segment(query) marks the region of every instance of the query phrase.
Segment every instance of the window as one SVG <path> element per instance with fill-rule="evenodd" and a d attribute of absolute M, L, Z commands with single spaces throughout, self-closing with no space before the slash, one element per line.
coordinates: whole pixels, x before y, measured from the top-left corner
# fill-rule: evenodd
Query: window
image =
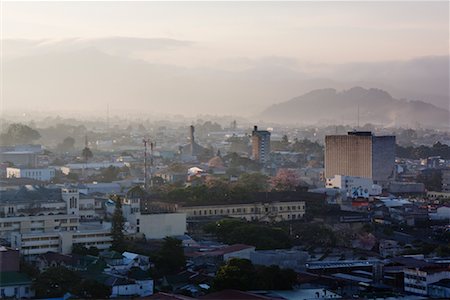
<path fill-rule="evenodd" d="M 137 219 L 136 222 L 137 225 L 140 225 L 140 219 Z M 194 214 L 195 214 L 195 213 L 194 212 Z"/>

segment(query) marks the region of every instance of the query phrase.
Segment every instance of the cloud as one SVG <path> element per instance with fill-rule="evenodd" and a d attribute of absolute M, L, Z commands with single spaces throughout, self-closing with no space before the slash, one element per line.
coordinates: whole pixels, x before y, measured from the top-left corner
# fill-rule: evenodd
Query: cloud
<path fill-rule="evenodd" d="M 187 41 L 165 38 L 147 38 L 125 37 L 105 37 L 103 38 L 88 38 L 44 39 L 6 39 L 3 41 L 4 55 L 6 59 L 10 58 L 40 54 L 59 52 L 74 51 L 89 48 L 94 48 L 100 51 L 110 54 L 127 56 L 132 54 L 153 51 L 163 51 L 184 47 L 189 47 L 195 43 L 191 41 Z"/>
<path fill-rule="evenodd" d="M 277 56 L 265 56 L 260 58 L 238 57 L 234 57 L 225 59 L 221 61 L 221 64 L 228 66 L 240 68 L 247 68 L 268 67 L 281 67 L 290 68 L 294 69 L 298 67 L 298 61 L 295 57 Z"/>

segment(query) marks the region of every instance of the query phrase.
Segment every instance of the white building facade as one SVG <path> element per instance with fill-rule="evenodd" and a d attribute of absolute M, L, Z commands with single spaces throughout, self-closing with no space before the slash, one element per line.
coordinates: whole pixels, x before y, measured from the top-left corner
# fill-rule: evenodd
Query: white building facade
<path fill-rule="evenodd" d="M 55 169 L 51 168 L 19 168 L 10 167 L 6 168 L 7 178 L 28 178 L 41 181 L 51 181 L 55 176 Z"/>
<path fill-rule="evenodd" d="M 342 189 L 347 192 L 347 197 L 354 198 L 362 197 L 363 198 L 367 198 L 370 196 L 380 195 L 382 192 L 382 186 L 374 184 L 372 179 L 368 178 L 350 176 L 336 175 L 333 177 L 326 179 L 326 188 L 333 188 Z"/>

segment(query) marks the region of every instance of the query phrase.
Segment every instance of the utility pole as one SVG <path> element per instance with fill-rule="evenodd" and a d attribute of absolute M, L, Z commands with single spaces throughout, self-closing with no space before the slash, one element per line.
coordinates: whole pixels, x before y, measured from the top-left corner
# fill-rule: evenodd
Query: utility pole
<path fill-rule="evenodd" d="M 156 143 L 152 142 L 150 144 L 150 187 L 153 187 L 153 176 L 152 172 L 153 162 L 153 156 L 154 144 Z"/>
<path fill-rule="evenodd" d="M 147 181 L 148 183 L 147 174 L 147 146 L 148 140 L 144 139 L 143 138 L 144 148 L 144 188 L 146 192 L 147 190 Z"/>
<path fill-rule="evenodd" d="M 144 149 L 144 188 L 147 192 L 148 184 L 148 167 L 147 148 L 148 143 L 150 146 L 150 187 L 154 186 L 153 185 L 152 173 L 153 161 L 153 153 L 154 147 L 156 143 L 152 142 L 151 143 L 149 139 L 143 139 Z"/>

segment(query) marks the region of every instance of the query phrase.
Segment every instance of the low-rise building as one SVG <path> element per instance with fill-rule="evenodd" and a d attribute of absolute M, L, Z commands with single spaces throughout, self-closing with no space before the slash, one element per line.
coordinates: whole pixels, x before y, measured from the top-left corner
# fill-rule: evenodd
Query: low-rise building
<path fill-rule="evenodd" d="M 351 198 L 368 198 L 369 196 L 380 195 L 382 191 L 382 187 L 373 183 L 373 180 L 370 178 L 356 177 L 352 176 L 334 175 L 334 177 L 326 179 L 326 188 L 332 188 L 343 189 L 347 191 L 347 196 Z"/>
<path fill-rule="evenodd" d="M 27 168 L 11 167 L 6 168 L 7 178 L 28 178 L 46 182 L 51 181 L 55 176 L 55 169 L 53 168 Z"/>
<path fill-rule="evenodd" d="M 428 294 L 431 298 L 446 299 L 450 299 L 450 278 L 446 278 L 448 279 L 443 279 L 437 282 L 428 285 Z"/>
<path fill-rule="evenodd" d="M 185 213 L 188 218 L 217 217 L 231 217 L 243 219 L 250 221 L 283 221 L 301 219 L 305 213 L 305 201 L 276 201 L 274 202 L 259 202 L 236 204 L 201 205 L 195 206 L 183 206 L 178 208 L 177 211 Z"/>
<path fill-rule="evenodd" d="M 78 163 L 68 164 L 62 167 L 61 168 L 61 172 L 66 175 L 70 174 L 74 174 L 86 176 L 92 176 L 90 175 L 100 174 L 102 170 L 111 167 L 121 168 L 125 167 L 129 167 L 130 165 L 129 163 L 121 162 L 97 162 L 95 163 Z"/>
<path fill-rule="evenodd" d="M 379 252 L 381 256 L 386 257 L 390 256 L 393 257 L 399 254 L 403 249 L 396 240 L 380 240 L 379 243 Z"/>
<path fill-rule="evenodd" d="M 99 249 L 108 249 L 111 245 L 112 240 L 110 228 L 104 228 L 106 229 L 92 230 L 68 231 L 41 233 L 26 233 L 14 232 L 11 236 L 11 246 L 14 248 L 19 250 L 22 255 L 33 257 L 49 252 L 55 252 L 65 254 L 71 253 L 73 246 L 78 245 L 86 247 L 95 247 Z"/>
<path fill-rule="evenodd" d="M 2 246 L 0 246 L 0 272 L 19 272 L 20 270 L 20 258 L 19 251 L 17 250 Z"/>
<path fill-rule="evenodd" d="M 308 253 L 304 251 L 294 250 L 280 250 L 261 250 L 255 251 L 250 254 L 250 259 L 254 265 L 261 265 L 268 266 L 275 265 L 283 269 L 289 268 L 295 270 L 305 269 L 305 264 L 309 257 Z"/>
<path fill-rule="evenodd" d="M 432 199 L 430 200 L 446 199 L 450 199 L 450 192 L 442 192 L 428 191 L 426 194 L 427 198 Z"/>
<path fill-rule="evenodd" d="M 429 213 L 429 215 L 430 219 L 435 220 L 449 220 L 450 222 L 450 206 L 441 206 L 436 209 L 435 212 L 433 212 Z"/>
<path fill-rule="evenodd" d="M 9 271 L 11 272 L 0 272 L 0 299 L 28 299 L 34 297 L 35 293 L 32 287 L 32 281 L 30 277 L 23 273 L 15 272 Z"/>
<path fill-rule="evenodd" d="M 168 236 L 178 236 L 183 235 L 187 232 L 186 218 L 186 214 L 181 212 L 173 213 L 142 214 L 138 212 L 139 213 L 130 214 L 127 220 L 130 222 L 133 231 L 137 234 L 143 235 L 147 239 L 160 239 L 164 238 Z"/>
<path fill-rule="evenodd" d="M 422 260 L 412 259 L 407 258 L 403 259 L 407 264 L 404 269 L 404 288 L 405 292 L 407 292 L 426 296 L 428 293 L 428 285 L 438 282 L 443 279 L 447 279 L 450 278 L 450 270 L 448 266 L 431 263 Z"/>
<path fill-rule="evenodd" d="M 15 166 L 33 168 L 37 166 L 37 153 L 36 153 L 32 151 L 6 151 L 4 152 L 0 152 L 0 162 L 6 162 L 11 163 Z"/>

